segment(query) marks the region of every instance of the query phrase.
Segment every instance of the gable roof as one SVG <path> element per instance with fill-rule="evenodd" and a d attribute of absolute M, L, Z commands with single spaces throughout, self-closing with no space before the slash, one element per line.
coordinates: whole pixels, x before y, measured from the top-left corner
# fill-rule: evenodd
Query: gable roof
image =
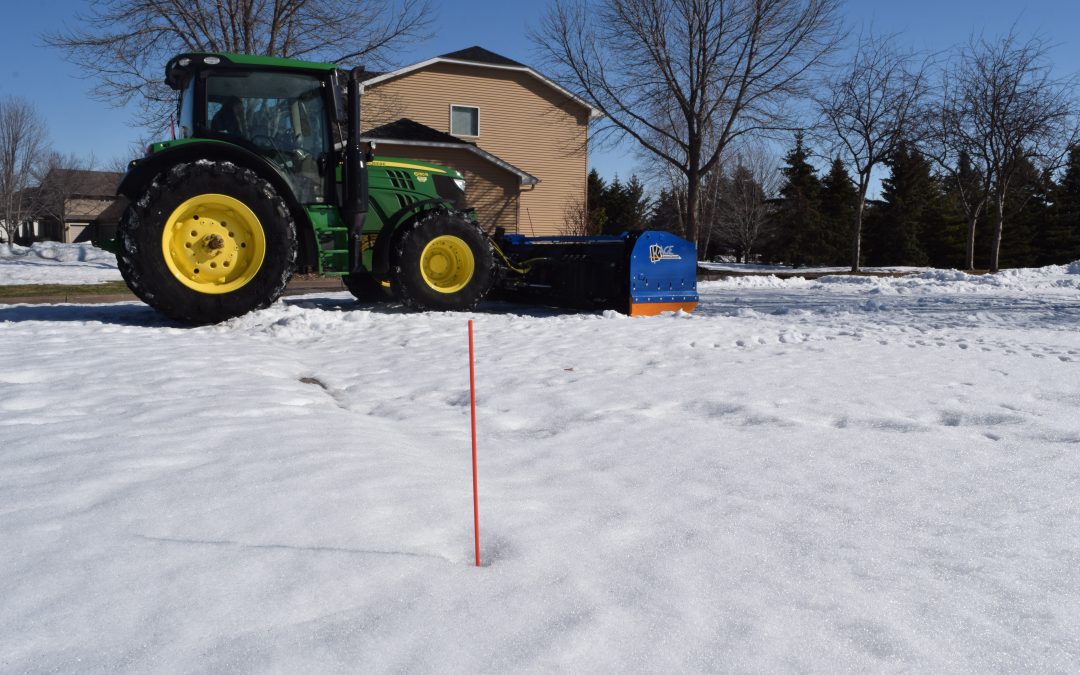
<path fill-rule="evenodd" d="M 528 66 L 478 46 L 474 46 L 436 57 L 392 71 L 372 76 L 364 80 L 364 86 L 370 86 L 423 69 L 438 63 L 445 63 L 523 72 L 535 78 L 588 110 L 590 119 L 600 117 L 602 113 L 585 101 Z"/>
<path fill-rule="evenodd" d="M 481 47 L 474 45 L 474 46 L 442 55 L 438 58 L 453 60 L 466 61 L 496 65 L 509 66 L 527 68 L 524 64 L 495 53 Z"/>
<path fill-rule="evenodd" d="M 521 185 L 535 185 L 539 183 L 539 179 L 491 153 L 480 148 L 474 144 L 407 118 L 402 118 L 393 122 L 372 129 L 360 135 L 362 140 L 383 141 L 397 145 L 424 147 L 457 148 L 476 155 L 501 168 L 518 176 Z"/>
<path fill-rule="evenodd" d="M 470 145 L 467 141 L 407 118 L 402 118 L 393 122 L 379 126 L 361 134 L 365 138 L 389 140 L 391 139 L 421 141 L 440 143 Z"/>
<path fill-rule="evenodd" d="M 69 196 L 102 197 L 114 197 L 123 174 L 114 172 L 74 169 L 55 169 L 51 169 L 42 180 L 41 188 L 45 189 L 54 186 Z"/>

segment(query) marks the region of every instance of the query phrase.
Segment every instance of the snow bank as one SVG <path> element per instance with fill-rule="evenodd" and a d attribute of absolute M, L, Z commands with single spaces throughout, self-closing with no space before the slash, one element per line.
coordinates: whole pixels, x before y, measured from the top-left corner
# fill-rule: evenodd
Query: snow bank
<path fill-rule="evenodd" d="M 744 289 L 783 288 L 797 288 L 806 287 L 813 283 L 802 277 L 781 278 L 774 275 L 753 275 L 747 276 L 732 277 L 720 280 L 699 282 L 699 289 Z"/>
<path fill-rule="evenodd" d="M 408 313 L 395 306 L 358 305 L 345 294 L 303 297 L 212 327 L 181 329 L 140 304 L 0 307 L 0 664 L 9 671 L 430 672 L 624 672 L 780 671 L 1065 672 L 1080 660 L 1080 416 L 1080 294 L 1028 276 L 1000 286 L 946 276 L 906 280 L 923 292 L 881 294 L 876 284 L 793 280 L 755 288 L 706 283 L 696 313 L 631 319 L 614 314 L 568 314 L 493 303 L 472 314 Z M 484 568 L 472 568 L 466 329 L 468 318 L 476 321 L 481 528 Z"/>
<path fill-rule="evenodd" d="M 996 274 L 972 275 L 956 270 L 927 270 L 900 277 L 888 277 L 841 275 L 829 275 L 810 280 L 800 277 L 785 279 L 773 276 L 734 277 L 702 284 L 702 288 L 721 289 L 740 289 L 759 288 L 824 290 L 828 287 L 842 287 L 855 292 L 888 295 L 954 293 L 995 293 L 1005 290 L 1023 292 L 1055 288 L 1080 290 L 1080 280 L 1074 277 L 1080 273 L 1080 263 L 1074 263 L 1068 267 L 1055 265 L 1039 268 L 1007 269 Z"/>
<path fill-rule="evenodd" d="M 38 242 L 29 247 L 25 247 L 8 243 L 0 244 L 0 285 L 33 284 L 90 284 L 121 279 L 113 254 L 99 249 L 88 243 L 72 244 L 53 242 Z"/>

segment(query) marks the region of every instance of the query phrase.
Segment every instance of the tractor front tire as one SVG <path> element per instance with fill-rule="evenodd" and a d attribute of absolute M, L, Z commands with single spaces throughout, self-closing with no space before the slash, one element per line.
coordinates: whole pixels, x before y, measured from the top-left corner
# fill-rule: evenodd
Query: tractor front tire
<path fill-rule="evenodd" d="M 410 308 L 422 311 L 462 311 L 474 309 L 492 286 L 496 269 L 491 245 L 478 227 L 461 215 L 434 211 L 408 225 L 395 239 L 393 262 L 391 268 L 391 288 L 398 300 Z"/>
<path fill-rule="evenodd" d="M 296 226 L 287 205 L 270 183 L 250 170 L 228 162 L 204 161 L 181 163 L 158 175 L 142 194 L 125 212 L 117 228 L 121 246 L 117 266 L 131 290 L 143 301 L 169 317 L 190 324 L 214 324 L 271 305 L 284 290 L 292 274 L 297 256 Z"/>

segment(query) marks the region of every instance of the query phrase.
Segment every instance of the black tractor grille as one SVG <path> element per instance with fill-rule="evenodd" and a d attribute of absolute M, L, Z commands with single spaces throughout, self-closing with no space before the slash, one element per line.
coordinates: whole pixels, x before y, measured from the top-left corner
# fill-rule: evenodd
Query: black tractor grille
<path fill-rule="evenodd" d="M 450 176 L 436 175 L 433 178 L 437 194 L 442 198 L 451 203 L 458 209 L 464 209 L 466 206 L 464 193 Z"/>

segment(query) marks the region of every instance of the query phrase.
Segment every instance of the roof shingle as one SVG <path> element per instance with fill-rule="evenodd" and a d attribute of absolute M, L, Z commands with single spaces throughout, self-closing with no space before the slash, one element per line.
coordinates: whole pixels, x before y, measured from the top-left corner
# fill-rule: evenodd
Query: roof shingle
<path fill-rule="evenodd" d="M 440 131 L 407 118 L 402 118 L 395 121 L 372 129 L 362 134 L 366 138 L 390 140 L 404 140 L 469 145 L 469 143 L 455 136 Z"/>

